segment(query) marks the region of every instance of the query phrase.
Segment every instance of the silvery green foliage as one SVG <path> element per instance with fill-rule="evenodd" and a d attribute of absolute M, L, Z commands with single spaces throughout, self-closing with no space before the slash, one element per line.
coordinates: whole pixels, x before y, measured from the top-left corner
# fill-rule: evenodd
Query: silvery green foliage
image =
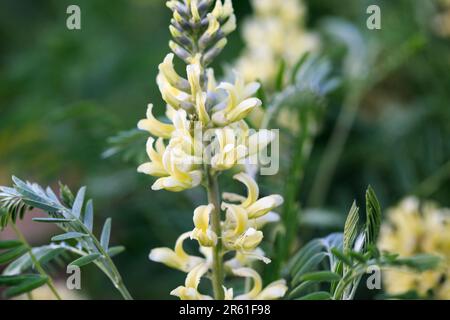
<path fill-rule="evenodd" d="M 10 222 L 15 223 L 16 219 L 22 218 L 24 214 L 34 208 L 39 209 L 47 213 L 49 217 L 32 219 L 39 223 L 51 223 L 59 227 L 64 232 L 51 238 L 51 245 L 33 248 L 32 253 L 41 264 L 45 265 L 64 256 L 66 260 L 70 258 L 69 252 L 79 257 L 68 264 L 80 267 L 93 263 L 108 276 L 125 298 L 131 298 L 123 284 L 122 279 L 111 258 L 124 250 L 121 246 L 111 247 L 109 242 L 111 230 L 111 218 L 107 219 L 102 228 L 100 240 L 93 234 L 94 218 L 93 200 L 85 200 L 86 188 L 81 188 L 74 197 L 68 186 L 60 185 L 60 198 L 56 195 L 50 187 L 44 189 L 37 184 L 23 181 L 13 176 L 14 188 L 0 187 L 0 205 L 2 209 L 2 228 Z M 28 275 L 24 273 L 34 268 L 32 258 L 29 251 L 21 241 L 14 241 L 10 242 L 0 242 L 0 249 L 6 249 L 0 255 L 0 264 L 8 264 L 0 278 L 0 285 L 12 286 L 6 295 L 11 296 L 28 292 L 46 283 L 41 276 L 32 274 Z"/>

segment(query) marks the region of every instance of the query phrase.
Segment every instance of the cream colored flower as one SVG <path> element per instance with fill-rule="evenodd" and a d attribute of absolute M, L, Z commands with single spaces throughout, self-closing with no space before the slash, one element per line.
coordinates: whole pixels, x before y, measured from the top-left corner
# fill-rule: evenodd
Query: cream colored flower
<path fill-rule="evenodd" d="M 204 263 L 205 259 L 189 255 L 185 252 L 183 248 L 183 244 L 186 239 L 190 238 L 191 234 L 192 233 L 188 232 L 183 234 L 177 239 L 174 250 L 167 248 L 156 248 L 151 251 L 149 256 L 150 260 L 162 263 L 172 268 L 180 270 L 184 272 L 188 272 L 198 265 Z"/>
<path fill-rule="evenodd" d="M 190 237 L 197 240 L 201 246 L 207 247 L 211 247 L 216 245 L 217 241 L 217 236 L 210 228 L 209 222 L 211 213 L 214 211 L 214 205 L 210 204 L 206 206 L 201 206 L 195 209 L 193 218 L 195 227 Z"/>
<path fill-rule="evenodd" d="M 138 167 L 138 172 L 158 177 L 163 177 L 168 175 L 168 173 L 165 169 L 162 160 L 165 151 L 165 147 L 162 138 L 159 138 L 156 143 L 156 151 L 153 146 L 155 141 L 156 140 L 150 137 L 147 141 L 147 154 L 152 162 L 145 163 Z"/>
<path fill-rule="evenodd" d="M 212 114 L 212 119 L 215 124 L 219 126 L 225 126 L 243 119 L 256 107 L 260 107 L 262 103 L 259 99 L 253 97 L 258 90 L 260 86 L 258 83 L 254 82 L 246 84 L 243 78 L 237 73 L 235 75 L 235 83 L 233 84 L 225 82 L 221 83 L 217 88 L 226 91 L 227 95 L 227 98 L 225 102 L 215 106 L 213 116 Z"/>
<path fill-rule="evenodd" d="M 261 151 L 275 138 L 275 134 L 268 130 L 260 130 L 257 132 L 250 135 L 250 131 L 244 121 L 240 121 L 226 127 L 214 130 L 214 136 L 215 138 L 211 144 L 209 150 L 212 150 L 213 155 L 211 159 L 211 165 L 214 170 L 219 171 L 224 171 L 233 168 L 237 165 L 243 165 L 247 163 L 254 164 L 258 164 L 258 157 Z"/>
<path fill-rule="evenodd" d="M 228 193 L 224 196 L 229 199 L 241 200 L 241 206 L 245 208 L 247 212 L 249 219 L 254 219 L 259 218 L 267 214 L 277 207 L 283 204 L 283 200 L 282 196 L 278 195 L 273 195 L 265 197 L 259 199 L 259 188 L 257 184 L 252 177 L 245 173 L 240 173 L 232 177 L 245 185 L 247 189 L 247 197 L 245 200 L 238 195 Z"/>
<path fill-rule="evenodd" d="M 399 254 L 402 258 L 425 253 L 439 255 L 446 261 L 440 268 L 420 273 L 409 272 L 405 270 L 394 269 L 386 271 L 383 278 L 386 291 L 391 294 L 400 294 L 414 290 L 424 297 L 433 291 L 433 297 L 439 299 L 448 299 L 450 295 L 448 291 L 450 280 L 450 210 L 437 208 L 434 204 L 430 203 L 421 204 L 418 199 L 410 197 L 404 200 L 396 207 L 389 210 L 388 215 L 389 221 L 382 226 L 378 247 L 383 250 Z"/>
<path fill-rule="evenodd" d="M 137 171 L 154 176 L 160 177 L 152 186 L 152 190 L 158 190 L 165 189 L 170 191 L 177 192 L 192 188 L 199 185 L 202 179 L 202 172 L 200 169 L 201 160 L 195 156 L 196 149 L 198 149 L 197 143 L 191 135 L 190 126 L 190 122 L 187 118 L 187 113 L 183 110 L 173 111 L 173 109 L 168 109 L 168 113 L 173 123 L 170 127 L 170 140 L 169 144 L 166 148 L 161 138 L 156 142 L 156 151 L 153 147 L 154 139 L 150 138 L 147 143 L 147 152 L 151 161 L 140 166 Z M 154 120 L 151 120 L 153 126 L 155 126 Z M 154 132 L 154 127 L 149 128 Z M 149 109 L 151 115 L 151 106 Z"/>
<path fill-rule="evenodd" d="M 246 146 L 239 141 L 239 137 L 232 128 L 226 127 L 228 128 L 216 129 L 215 132 L 215 140 L 213 143 L 213 149 L 215 152 L 211 160 L 211 164 L 212 168 L 218 171 L 224 171 L 232 168 L 237 165 L 240 161 L 246 157 L 248 150 Z"/>
<path fill-rule="evenodd" d="M 241 58 L 237 61 L 236 66 L 237 70 L 242 73 L 246 81 L 251 81 L 260 80 L 267 88 L 273 88 L 282 60 L 285 64 L 287 77 L 304 52 L 316 50 L 319 42 L 316 36 L 310 33 L 305 32 L 303 28 L 304 24 L 305 9 L 301 1 L 297 0 L 253 0 L 252 3 L 255 13 L 244 25 L 243 32 L 243 36 L 246 46 L 246 48 Z"/>
<path fill-rule="evenodd" d="M 138 124 L 138 128 L 141 130 L 147 131 L 151 134 L 157 137 L 166 138 L 164 139 L 170 138 L 174 129 L 173 125 L 164 123 L 159 121 L 154 117 L 152 112 L 153 108 L 153 104 L 149 104 L 147 111 L 147 119 L 141 120 Z"/>
<path fill-rule="evenodd" d="M 199 264 L 188 273 L 185 283 L 185 286 L 180 286 L 175 289 L 171 292 L 171 295 L 179 297 L 182 300 L 213 300 L 210 296 L 200 294 L 198 291 L 198 286 L 202 277 L 208 270 L 208 266 L 204 264 Z"/>
<path fill-rule="evenodd" d="M 262 280 L 259 274 L 254 270 L 250 268 L 242 268 L 232 271 L 236 276 L 250 278 L 253 280 L 253 288 L 249 292 L 239 296 L 235 297 L 235 300 L 275 300 L 283 297 L 288 289 L 285 280 L 276 281 L 270 284 L 264 289 L 262 287 Z"/>

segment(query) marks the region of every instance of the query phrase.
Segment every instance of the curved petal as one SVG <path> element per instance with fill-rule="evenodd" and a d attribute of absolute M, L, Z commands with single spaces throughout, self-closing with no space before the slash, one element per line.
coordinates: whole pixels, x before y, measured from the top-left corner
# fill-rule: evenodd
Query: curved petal
<path fill-rule="evenodd" d="M 260 199 L 248 207 L 247 210 L 250 219 L 253 219 L 258 218 L 266 214 L 271 211 L 275 208 L 283 204 L 283 197 L 279 195 L 271 195 Z"/>
<path fill-rule="evenodd" d="M 262 280 L 259 274 L 254 270 L 250 268 L 239 268 L 241 269 L 233 270 L 233 273 L 237 276 L 241 277 L 250 278 L 253 280 L 253 287 L 248 293 L 235 297 L 235 300 L 247 300 L 256 299 L 259 293 L 261 292 L 262 288 Z"/>

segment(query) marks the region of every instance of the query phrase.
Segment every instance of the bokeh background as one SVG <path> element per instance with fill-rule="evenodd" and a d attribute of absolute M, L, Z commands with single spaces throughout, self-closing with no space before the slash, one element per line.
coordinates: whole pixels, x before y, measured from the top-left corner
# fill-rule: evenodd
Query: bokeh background
<path fill-rule="evenodd" d="M 183 275 L 147 260 L 150 248 L 171 245 L 179 234 L 191 229 L 192 209 L 205 199 L 200 190 L 176 194 L 150 191 L 151 178 L 136 174 L 136 168 L 144 146 L 141 139 L 130 150 L 106 158 L 101 155 L 110 147 L 111 138 L 121 131 L 133 128 L 144 115 L 148 103 L 163 104 L 155 82 L 157 67 L 168 51 L 170 12 L 161 0 L 1 0 L 0 5 L 0 185 L 10 185 L 11 175 L 53 186 L 62 181 L 75 189 L 85 184 L 94 201 L 97 218 L 113 217 L 113 243 L 125 245 L 127 250 L 115 259 L 127 285 L 134 296 L 141 299 L 170 298 L 169 291 L 184 281 Z M 338 117 L 349 98 L 349 86 L 341 87 L 328 97 L 326 116 L 307 166 L 298 199 L 306 209 L 300 218 L 299 243 L 341 229 L 350 205 L 355 198 L 362 203 L 365 189 L 370 183 L 375 189 L 385 209 L 410 194 L 437 201 L 443 206 L 450 206 L 450 43 L 434 23 L 441 9 L 437 1 L 410 0 L 382 1 L 350 0 L 306 0 L 308 12 L 307 28 L 322 35 L 324 22 L 331 17 L 351 22 L 367 44 L 365 53 L 356 55 L 350 63 L 366 65 L 369 75 L 377 73 L 389 61 L 387 70 L 369 86 L 349 109 L 353 120 L 349 126 L 347 139 L 330 174 L 320 179 L 320 166 Z M 248 0 L 234 0 L 239 26 L 229 39 L 229 44 L 214 65 L 219 71 L 224 64 L 234 62 L 244 49 L 238 28 L 251 12 Z M 98 298 L 119 298 L 107 279 L 92 266 L 83 269 L 82 296 Z M 54 230 L 30 223 L 29 217 L 20 224 L 33 244 L 46 244 Z M 323 34 L 322 51 L 334 63 L 337 75 L 346 76 L 341 69 L 345 52 Z M 366 28 L 366 7 L 375 3 L 382 8 L 382 30 L 370 31 Z M 69 31 L 66 27 L 66 8 L 71 4 L 79 5 L 82 12 L 82 31 Z M 64 273 L 54 269 L 55 276 L 63 279 Z M 12 235 L 6 230 L 0 238 L 8 238 Z M 353 82 L 363 81 L 355 76 Z"/>

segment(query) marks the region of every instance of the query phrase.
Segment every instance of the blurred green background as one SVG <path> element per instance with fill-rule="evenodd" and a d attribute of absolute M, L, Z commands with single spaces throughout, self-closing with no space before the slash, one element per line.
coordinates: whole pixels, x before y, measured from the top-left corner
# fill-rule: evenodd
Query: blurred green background
<path fill-rule="evenodd" d="M 138 120 L 144 117 L 147 104 L 163 105 L 155 81 L 157 66 L 168 52 L 170 10 L 165 7 L 163 0 L 1 0 L 0 5 L 0 185 L 9 185 L 11 175 L 53 186 L 60 180 L 72 187 L 87 185 L 89 195 L 94 198 L 98 220 L 113 216 L 113 243 L 125 245 L 128 250 L 116 258 L 118 267 L 134 297 L 144 299 L 169 298 L 169 292 L 183 281 L 184 275 L 149 261 L 148 254 L 152 247 L 171 246 L 179 234 L 190 229 L 193 207 L 205 200 L 200 189 L 176 195 L 151 191 L 151 178 L 137 174 L 134 158 L 126 161 L 120 156 L 103 159 L 102 154 L 108 147 L 107 139 L 121 131 L 135 127 Z M 438 201 L 442 206 L 450 206 L 450 71 L 450 41 L 435 34 L 431 23 L 439 9 L 437 2 L 418 0 L 375 1 L 355 0 L 308 0 L 308 29 L 321 33 L 324 19 L 331 17 L 350 21 L 369 44 L 369 54 L 358 57 L 370 74 L 393 57 L 393 67 L 363 94 L 355 112 L 355 120 L 327 188 L 316 187 L 321 191 L 319 199 L 310 193 L 317 181 L 317 173 L 338 115 L 349 93 L 349 86 L 343 86 L 329 97 L 325 121 L 316 142 L 298 198 L 303 205 L 338 213 L 337 222 L 307 221 L 300 225 L 299 238 L 301 242 L 339 229 L 353 199 L 362 200 L 366 186 L 372 184 L 385 208 L 394 204 L 406 195 L 413 194 Z M 83 274 L 83 295 L 98 298 L 119 298 L 105 277 L 92 267 L 87 267 Z M 238 30 L 229 39 L 229 44 L 214 66 L 221 70 L 221 65 L 232 63 L 244 48 Z M 323 34 L 322 50 L 333 62 L 339 75 L 344 74 L 341 63 L 346 54 Z M 382 31 L 369 31 L 366 27 L 366 7 L 374 2 L 382 8 Z M 69 31 L 66 27 L 66 8 L 71 4 L 79 5 L 82 12 L 82 31 Z M 239 24 L 252 12 L 248 0 L 235 0 L 234 4 Z M 50 230 L 38 230 L 26 223 L 32 241 L 37 244 L 48 242 Z M 371 57 L 370 50 L 377 50 L 376 58 Z"/>

